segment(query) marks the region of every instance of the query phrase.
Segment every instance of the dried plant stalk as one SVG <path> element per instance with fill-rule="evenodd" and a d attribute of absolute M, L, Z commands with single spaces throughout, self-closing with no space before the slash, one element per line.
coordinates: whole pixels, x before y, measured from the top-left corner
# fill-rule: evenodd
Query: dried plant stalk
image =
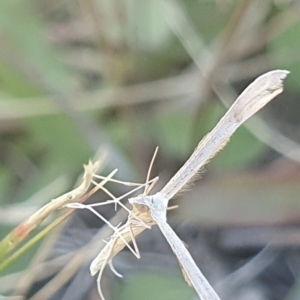
<path fill-rule="evenodd" d="M 90 186 L 92 181 L 92 177 L 99 167 L 100 162 L 98 161 L 94 163 L 90 162 L 86 165 L 84 165 L 84 173 L 82 181 L 80 185 L 76 188 L 71 191 L 60 196 L 52 200 L 46 204 L 37 211 L 27 219 L 20 224 L 1 241 L 0 246 L 0 256 L 4 256 L 21 242 L 50 215 L 54 211 L 62 208 L 69 203 L 78 201 L 87 191 Z"/>
<path fill-rule="evenodd" d="M 92 163 L 91 161 L 86 165 L 84 165 L 84 173 L 82 181 L 80 185 L 76 188 L 71 191 L 60 196 L 52 200 L 27 219 L 27 220 L 23 222 L 23 225 L 26 229 L 29 232 L 36 228 L 40 223 L 54 211 L 62 208 L 69 203 L 76 202 L 86 193 L 91 184 L 92 179 L 93 175 L 97 170 L 99 166 L 99 162 Z"/>

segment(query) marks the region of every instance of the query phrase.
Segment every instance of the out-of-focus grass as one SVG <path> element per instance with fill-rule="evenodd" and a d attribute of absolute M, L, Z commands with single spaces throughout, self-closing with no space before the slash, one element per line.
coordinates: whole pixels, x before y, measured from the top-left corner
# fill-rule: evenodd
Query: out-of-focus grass
<path fill-rule="evenodd" d="M 118 288 L 118 292 L 115 299 L 125 300 L 134 299 L 141 299 L 150 300 L 154 299 L 161 300 L 172 299 L 177 300 L 191 299 L 195 294 L 193 289 L 189 288 L 184 281 L 180 275 L 175 273 L 158 273 L 144 272 L 146 273 L 135 274 L 129 277 L 131 279 L 127 279 L 126 285 Z"/>

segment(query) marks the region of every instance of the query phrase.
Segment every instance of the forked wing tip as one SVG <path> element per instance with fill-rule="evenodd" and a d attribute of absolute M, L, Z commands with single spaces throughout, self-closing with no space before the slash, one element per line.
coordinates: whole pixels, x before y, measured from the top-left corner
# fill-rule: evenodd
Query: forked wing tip
<path fill-rule="evenodd" d="M 277 78 L 281 80 L 285 79 L 290 72 L 291 71 L 286 70 L 282 70 L 278 69 L 280 70 L 274 70 L 266 73 L 266 75 L 268 74 L 272 75 L 270 74 L 274 74 L 280 78 Z"/>

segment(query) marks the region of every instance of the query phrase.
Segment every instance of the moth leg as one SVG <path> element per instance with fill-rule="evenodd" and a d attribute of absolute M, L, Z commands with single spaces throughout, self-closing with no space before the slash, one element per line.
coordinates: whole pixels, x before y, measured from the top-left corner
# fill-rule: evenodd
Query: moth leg
<path fill-rule="evenodd" d="M 137 245 L 135 237 L 133 233 L 131 224 L 129 224 L 129 229 L 131 238 L 135 251 L 134 255 L 135 255 L 139 260 L 141 256 L 140 255 L 139 249 Z"/>
<path fill-rule="evenodd" d="M 100 296 L 102 300 L 105 300 L 105 298 L 102 291 L 101 284 L 101 280 L 106 264 L 110 261 L 111 261 L 110 257 L 111 257 L 115 244 L 117 240 L 117 238 L 115 238 L 109 242 L 111 243 L 110 249 L 107 254 L 105 258 L 104 259 L 104 263 L 102 263 L 102 265 L 99 271 L 99 273 L 97 279 L 97 289 Z"/>

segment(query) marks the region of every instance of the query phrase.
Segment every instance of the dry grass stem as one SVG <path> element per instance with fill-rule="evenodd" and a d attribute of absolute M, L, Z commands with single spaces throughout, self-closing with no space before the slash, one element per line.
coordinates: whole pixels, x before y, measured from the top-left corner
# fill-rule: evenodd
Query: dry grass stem
<path fill-rule="evenodd" d="M 35 229 L 49 216 L 55 211 L 61 209 L 69 203 L 79 201 L 84 195 L 88 190 L 92 182 L 92 179 L 94 174 L 100 165 L 100 161 L 93 163 L 91 161 L 86 165 L 84 165 L 84 173 L 81 184 L 76 188 L 71 191 L 60 196 L 52 200 L 37 211 L 19 225 L 2 240 L 0 244 L 0 250 L 1 256 L 4 256 L 8 253 L 21 242 Z"/>
<path fill-rule="evenodd" d="M 69 203 L 78 201 L 87 191 L 91 184 L 92 179 L 93 175 L 97 170 L 99 166 L 99 162 L 92 163 L 91 161 L 86 165 L 84 165 L 84 173 L 83 177 L 82 182 L 79 186 L 71 191 L 60 196 L 52 200 L 40 209 L 23 223 L 23 225 L 28 231 L 32 231 L 34 229 L 47 217 L 54 211 L 62 208 Z"/>

